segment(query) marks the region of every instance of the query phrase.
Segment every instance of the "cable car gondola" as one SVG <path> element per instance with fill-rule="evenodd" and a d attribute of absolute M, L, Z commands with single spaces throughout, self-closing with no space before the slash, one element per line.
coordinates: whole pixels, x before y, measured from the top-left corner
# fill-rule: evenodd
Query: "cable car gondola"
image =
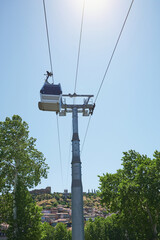
<path fill-rule="evenodd" d="M 51 111 L 60 112 L 61 105 L 62 99 L 62 91 L 61 86 L 60 84 L 56 84 L 58 85 L 52 83 L 52 84 L 47 81 L 49 79 L 47 78 L 43 86 L 40 91 L 40 97 L 41 101 L 38 104 L 40 110 L 47 111 Z"/>

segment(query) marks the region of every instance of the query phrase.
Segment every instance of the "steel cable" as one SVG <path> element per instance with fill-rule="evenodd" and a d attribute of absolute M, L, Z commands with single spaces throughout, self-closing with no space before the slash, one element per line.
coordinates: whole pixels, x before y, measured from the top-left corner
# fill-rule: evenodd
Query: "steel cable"
<path fill-rule="evenodd" d="M 109 61 L 103 77 L 102 80 L 102 81 L 99 88 L 95 99 L 95 104 L 97 100 L 103 84 L 107 74 L 112 61 L 114 55 L 118 45 L 120 39 L 124 28 L 126 23 L 131 9 L 133 4 L 134 0 L 132 0 L 132 1 L 131 3 L 125 19 L 120 32 L 118 36 L 118 39 L 117 40 L 114 48 Z"/>
<path fill-rule="evenodd" d="M 51 53 L 50 43 L 49 36 L 48 26 L 47 17 L 46 8 L 45 4 L 45 0 L 43 0 L 43 5 L 45 20 L 46 32 L 47 36 L 48 48 L 49 56 L 51 71 L 53 75 L 53 67 Z M 54 78 L 52 74 L 52 80 L 54 84 Z"/>
<path fill-rule="evenodd" d="M 52 75 L 52 79 L 54 85 L 53 69 L 52 59 L 51 55 L 51 51 L 49 37 L 49 33 L 47 19 L 47 15 L 45 3 L 45 0 L 43 0 L 44 18 L 45 17 L 46 32 L 47 36 L 48 49 L 49 55 L 50 64 Z M 61 173 L 62 185 L 64 189 L 63 177 L 62 164 L 62 160 L 61 147 L 60 136 L 59 123 L 58 114 L 57 116 L 57 129 L 58 137 L 59 153 L 60 163 Z"/>
<path fill-rule="evenodd" d="M 78 77 L 79 63 L 80 57 L 81 43 L 82 38 L 83 26 L 84 14 L 85 4 L 85 0 L 84 0 L 83 5 L 82 13 L 81 24 L 80 33 L 79 42 L 78 53 L 77 60 L 76 71 L 75 80 L 74 93 L 76 93 L 77 83 Z"/>
<path fill-rule="evenodd" d="M 96 95 L 95 102 L 94 101 L 95 105 L 97 101 L 99 95 L 105 79 L 107 74 L 112 61 L 114 55 L 118 45 L 120 39 L 122 34 L 128 18 L 130 12 L 133 4 L 134 2 L 134 0 L 132 0 L 126 16 L 121 29 L 119 34 L 114 48 L 109 61 L 106 69 L 101 82 L 100 86 Z M 91 114 L 87 125 L 87 126 L 83 142 L 81 152 L 82 155 L 82 153 L 86 139 L 89 127 L 91 120 Z"/>

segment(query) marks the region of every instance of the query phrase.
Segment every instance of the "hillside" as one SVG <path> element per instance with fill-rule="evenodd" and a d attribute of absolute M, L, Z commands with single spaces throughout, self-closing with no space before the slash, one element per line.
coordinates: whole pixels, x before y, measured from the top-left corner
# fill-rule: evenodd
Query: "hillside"
<path fill-rule="evenodd" d="M 71 193 L 66 194 L 60 193 L 54 193 L 52 194 L 40 194 L 36 195 L 34 194 L 32 195 L 38 206 L 42 207 L 44 209 L 51 209 L 58 206 L 58 205 L 62 205 L 65 208 L 71 208 Z M 84 208 L 94 208 L 102 212 L 105 212 L 105 208 L 101 206 L 100 201 L 100 199 L 97 194 L 93 193 L 85 193 L 83 194 Z"/>

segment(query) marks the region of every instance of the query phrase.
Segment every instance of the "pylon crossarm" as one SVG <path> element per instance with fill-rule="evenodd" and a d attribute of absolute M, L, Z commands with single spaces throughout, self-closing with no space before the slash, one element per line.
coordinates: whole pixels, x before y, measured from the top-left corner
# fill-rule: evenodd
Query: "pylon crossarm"
<path fill-rule="evenodd" d="M 79 94 L 73 93 L 75 94 L 62 94 L 63 97 L 72 97 L 70 98 L 77 97 L 89 97 L 90 98 L 95 96 L 93 95 L 83 94 Z"/>
<path fill-rule="evenodd" d="M 82 113 L 84 117 L 85 116 L 89 116 L 90 114 L 92 115 L 94 110 L 95 104 L 63 104 L 62 102 L 61 109 L 61 113 L 60 111 L 59 116 L 66 116 L 66 113 L 72 113 L 73 109 L 75 108 L 77 109 L 77 113 Z"/>
<path fill-rule="evenodd" d="M 78 109 L 84 109 L 82 110 L 87 109 L 93 109 L 94 107 L 94 105 L 92 104 L 85 104 L 87 105 L 83 104 L 62 104 L 61 107 L 63 109 L 72 109 L 76 107 Z"/>

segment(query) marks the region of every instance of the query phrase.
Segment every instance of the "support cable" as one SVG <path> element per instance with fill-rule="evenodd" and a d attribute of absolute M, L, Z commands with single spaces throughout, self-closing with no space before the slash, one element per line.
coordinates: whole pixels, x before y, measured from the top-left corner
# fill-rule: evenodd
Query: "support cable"
<path fill-rule="evenodd" d="M 53 67 L 51 66 L 53 66 L 52 62 L 51 51 L 50 46 L 49 33 L 48 29 L 47 16 L 45 4 L 45 0 L 43 0 L 43 6 L 45 19 L 46 31 L 47 36 L 48 48 L 49 56 L 51 71 L 53 75 Z M 52 80 L 54 84 L 54 78 L 52 74 Z"/>
<path fill-rule="evenodd" d="M 112 61 L 114 55 L 118 45 L 120 39 L 124 29 L 126 23 L 130 12 L 133 4 L 134 0 L 132 0 L 132 1 L 131 3 L 125 19 L 120 32 L 114 48 L 109 61 L 106 69 L 101 83 L 99 88 L 95 99 L 95 104 L 97 100 L 103 84 L 107 74 Z"/>
<path fill-rule="evenodd" d="M 84 0 L 83 5 L 82 13 L 81 24 L 80 33 L 79 42 L 78 53 L 77 60 L 76 73 L 75 80 L 74 93 L 76 93 L 77 82 L 78 78 L 79 63 L 80 56 L 81 44 L 81 43 L 83 28 L 83 24 L 84 14 L 85 4 L 85 0 Z"/>
<path fill-rule="evenodd" d="M 82 39 L 83 27 L 84 17 L 85 5 L 85 1 L 87 0 L 84 0 L 83 3 L 82 11 L 81 24 L 80 30 L 79 43 L 78 49 L 77 62 L 76 67 L 75 82 L 74 89 L 74 93 L 76 93 L 77 83 L 78 78 L 79 64 L 80 57 L 81 45 Z M 69 167 L 69 161 L 71 153 L 71 145 L 70 143 L 69 152 L 68 165 L 67 170 L 68 168 L 67 173 L 67 185 L 68 183 Z M 73 104 L 75 104 L 75 98 L 73 98 Z M 72 132 L 71 130 L 71 135 L 70 139 L 72 139 Z"/>
<path fill-rule="evenodd" d="M 52 76 L 53 85 L 54 84 L 53 69 L 52 59 L 51 55 L 51 51 L 49 37 L 49 33 L 47 19 L 47 15 L 45 3 L 45 0 L 43 0 L 44 18 L 45 17 L 46 32 L 47 36 L 48 47 L 49 57 L 51 70 Z M 58 137 L 59 153 L 60 163 L 61 173 L 62 185 L 64 189 L 63 177 L 62 164 L 61 144 L 60 139 L 59 123 L 58 118 L 58 114 L 57 116 L 57 127 Z"/>
<path fill-rule="evenodd" d="M 121 37 L 125 26 L 130 12 L 134 2 L 134 0 L 132 0 L 132 1 L 129 8 L 126 16 L 121 29 L 119 35 L 112 53 L 106 69 L 103 77 L 99 88 L 96 96 L 94 104 L 95 103 L 96 103 L 97 100 L 99 95 L 105 79 L 107 74 L 112 61 L 114 55 L 116 50 Z M 91 119 L 91 114 L 87 125 L 87 126 L 83 142 L 81 150 L 81 155 L 82 153 L 86 139 L 90 123 Z"/>
<path fill-rule="evenodd" d="M 81 156 L 83 151 L 83 150 L 86 139 L 89 127 L 91 119 L 92 114 L 91 116 L 90 114 L 89 119 L 86 130 L 84 138 L 81 149 Z"/>
<path fill-rule="evenodd" d="M 59 150 L 60 162 L 61 171 L 62 185 L 64 189 L 63 177 L 62 164 L 62 160 L 61 147 L 60 137 L 59 124 L 58 115 L 56 115 L 57 117 L 57 125 L 58 139 Z"/>

